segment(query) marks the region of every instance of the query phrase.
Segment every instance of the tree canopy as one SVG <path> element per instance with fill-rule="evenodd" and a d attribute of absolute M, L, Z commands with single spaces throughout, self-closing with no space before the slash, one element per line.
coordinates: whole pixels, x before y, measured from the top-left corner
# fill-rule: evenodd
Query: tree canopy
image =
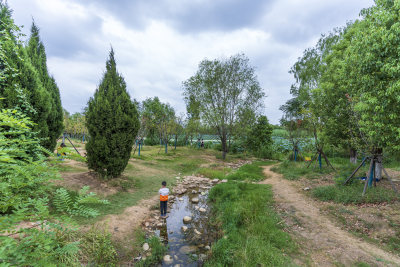
<path fill-rule="evenodd" d="M 198 110 L 201 120 L 208 126 L 215 130 L 219 136 L 222 144 L 222 153 L 224 158 L 229 149 L 228 142 L 238 131 L 237 124 L 245 125 L 254 121 L 254 115 L 259 113 L 263 105 L 262 101 L 264 93 L 257 79 L 254 68 L 250 66 L 249 59 L 243 54 L 238 54 L 226 59 L 218 59 L 210 60 L 206 59 L 200 62 L 198 69 L 195 75 L 191 77 L 183 83 L 185 103 L 189 106 L 194 103 L 198 106 Z M 253 120 L 247 116 L 253 116 Z"/>

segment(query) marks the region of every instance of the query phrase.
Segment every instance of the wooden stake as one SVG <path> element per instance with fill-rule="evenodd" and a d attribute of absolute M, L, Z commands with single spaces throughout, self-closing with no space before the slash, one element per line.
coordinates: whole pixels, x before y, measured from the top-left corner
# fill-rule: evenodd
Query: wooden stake
<path fill-rule="evenodd" d="M 365 181 L 364 189 L 363 190 L 362 196 L 366 195 L 365 194 L 369 179 L 371 179 L 371 177 L 368 177 L 370 174 L 372 170 L 374 162 L 374 157 L 372 157 L 371 160 L 369 171 L 367 177 Z M 373 174 L 372 177 L 373 179 Z"/>
<path fill-rule="evenodd" d="M 336 170 L 332 165 L 323 151 L 321 151 L 322 154 L 328 166 L 330 166 L 335 172 Z"/>
<path fill-rule="evenodd" d="M 366 157 L 365 157 L 361 163 L 353 172 L 345 181 L 343 184 L 344 185 L 346 185 L 353 177 L 362 166 L 365 162 L 365 161 L 370 158 Z"/>
<path fill-rule="evenodd" d="M 314 157 L 319 153 L 316 153 L 312 158 L 310 162 L 307 167 L 308 169 L 314 160 Z"/>
<path fill-rule="evenodd" d="M 394 191 L 397 193 L 398 193 L 393 182 L 391 178 L 383 167 L 382 165 L 382 169 L 385 174 L 388 178 L 388 179 L 390 182 Z"/>

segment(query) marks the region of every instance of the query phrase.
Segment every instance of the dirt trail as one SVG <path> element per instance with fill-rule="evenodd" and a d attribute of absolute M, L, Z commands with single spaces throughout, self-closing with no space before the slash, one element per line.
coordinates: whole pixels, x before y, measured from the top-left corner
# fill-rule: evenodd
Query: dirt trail
<path fill-rule="evenodd" d="M 356 262 L 364 262 L 374 266 L 400 266 L 400 258 L 373 245 L 357 238 L 337 226 L 326 216 L 321 213 L 319 207 L 323 205 L 301 193 L 302 188 L 296 188 L 295 183 L 284 179 L 280 174 L 275 173 L 270 170 L 272 166 L 267 166 L 264 170 L 267 179 L 259 183 L 272 185 L 275 200 L 279 208 L 290 212 L 299 221 L 301 226 L 290 229 L 300 240 L 301 250 L 311 258 L 311 266 L 337 266 L 338 263 L 346 266 L 350 266 Z"/>
<path fill-rule="evenodd" d="M 101 225 L 103 224 L 107 226 L 112 234 L 115 240 L 122 240 L 128 237 L 130 233 L 132 233 L 134 229 L 140 227 L 142 221 L 144 221 L 151 213 L 151 207 L 158 203 L 157 201 L 160 196 L 157 195 L 149 199 L 143 199 L 136 205 L 128 207 L 120 214 L 111 214 L 106 216 L 99 222 L 97 224 Z"/>

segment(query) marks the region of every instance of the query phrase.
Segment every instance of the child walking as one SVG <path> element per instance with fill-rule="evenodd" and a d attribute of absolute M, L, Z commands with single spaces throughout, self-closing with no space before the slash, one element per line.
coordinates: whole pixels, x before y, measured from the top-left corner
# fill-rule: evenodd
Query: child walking
<path fill-rule="evenodd" d="M 169 190 L 166 186 L 166 181 L 163 181 L 162 183 L 162 187 L 159 191 L 160 197 L 160 202 L 161 218 L 167 218 L 167 206 Z"/>

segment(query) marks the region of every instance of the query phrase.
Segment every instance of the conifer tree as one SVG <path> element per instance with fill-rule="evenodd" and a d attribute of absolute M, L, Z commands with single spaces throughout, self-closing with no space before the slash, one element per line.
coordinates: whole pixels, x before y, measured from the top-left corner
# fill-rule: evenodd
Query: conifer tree
<path fill-rule="evenodd" d="M 131 152 L 139 127 L 139 116 L 135 105 L 131 100 L 126 88 L 126 84 L 122 76 L 117 72 L 113 49 L 111 49 L 106 65 L 106 70 L 99 86 L 95 92 L 94 96 L 89 100 L 86 115 L 86 122 L 90 138 L 86 146 L 88 167 L 92 169 L 104 177 L 110 178 L 119 176 L 124 170 L 127 165 Z"/>
<path fill-rule="evenodd" d="M 60 94 L 59 89 L 56 83 L 54 78 L 49 75 L 47 67 L 47 59 L 45 51 L 45 47 L 40 39 L 39 33 L 39 29 L 33 21 L 31 29 L 31 35 L 26 48 L 29 57 L 32 65 L 33 65 L 37 72 L 40 80 L 44 88 L 50 96 L 51 112 L 47 118 L 48 134 L 48 138 L 44 140 L 43 145 L 48 149 L 52 151 L 55 149 L 57 139 L 60 135 L 63 129 L 63 111 L 61 103 Z"/>
<path fill-rule="evenodd" d="M 19 40 L 21 34 L 19 29 L 15 24 L 12 18 L 12 12 L 6 3 L 0 2 L 0 29 L 1 49 L 6 56 L 2 56 L 0 64 L 3 70 L 3 66 L 7 66 L 4 70 L 5 79 L 1 79 L 0 94 L 0 98 L 4 98 L 0 103 L 0 108 L 17 108 L 25 109 L 26 107 L 20 106 L 19 96 L 22 94 L 26 96 L 29 103 L 33 109 L 27 110 L 26 114 L 32 119 L 35 124 L 33 131 L 38 132 L 38 137 L 45 141 L 49 133 L 47 122 L 51 107 L 50 96 L 41 83 L 38 73 L 32 65 L 26 52 Z"/>

